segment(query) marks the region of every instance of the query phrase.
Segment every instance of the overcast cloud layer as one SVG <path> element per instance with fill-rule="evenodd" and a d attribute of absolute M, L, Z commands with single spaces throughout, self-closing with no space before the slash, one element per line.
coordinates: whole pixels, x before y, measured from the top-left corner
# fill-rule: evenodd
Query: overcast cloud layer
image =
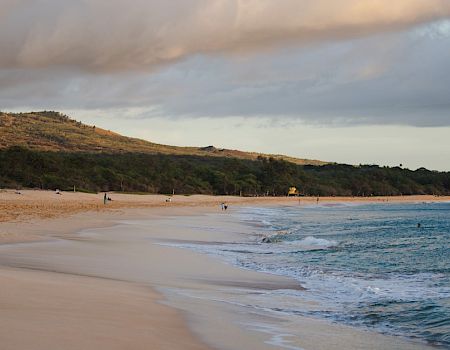
<path fill-rule="evenodd" d="M 247 51 L 263 49 L 288 43 L 308 43 L 339 38 L 350 38 L 369 33 L 383 32 L 450 16 L 450 2 L 446 0 L 338 0 L 173 0 L 169 1 L 151 0 L 2 0 L 0 16 L 0 67 L 7 68 L 70 66 L 93 71 L 103 71 L 151 68 L 156 65 L 165 64 L 199 53 Z"/>
<path fill-rule="evenodd" d="M 359 124 L 395 124 L 419 126 L 450 126 L 450 21 L 450 0 L 175 0 L 167 1 L 145 0 L 0 0 L 0 109 L 28 109 L 88 110 L 105 111 L 114 117 L 121 118 L 124 108 L 135 112 L 130 114 L 136 118 L 163 117 L 167 118 L 244 116 L 249 117 L 293 118 L 314 124 L 345 126 Z"/>

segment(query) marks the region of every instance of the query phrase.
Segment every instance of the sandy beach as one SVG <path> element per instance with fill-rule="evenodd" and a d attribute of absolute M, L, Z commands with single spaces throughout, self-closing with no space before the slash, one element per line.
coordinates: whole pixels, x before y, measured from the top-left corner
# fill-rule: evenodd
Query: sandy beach
<path fill-rule="evenodd" d="M 167 196 L 111 194 L 113 201 L 104 206 L 100 195 L 35 191 L 28 190 L 16 195 L 13 191 L 0 192 L 0 284 L 0 335 L 3 349 L 288 349 L 428 349 L 424 344 L 303 317 L 291 317 L 262 310 L 251 310 L 244 305 L 256 294 L 275 292 L 279 290 L 303 290 L 297 281 L 288 278 L 240 269 L 208 256 L 176 247 L 178 242 L 237 242 L 245 240 L 257 230 L 244 225 L 231 216 L 220 211 L 219 203 L 228 202 L 231 213 L 240 206 L 295 205 L 314 202 L 317 198 L 239 198 L 200 196 L 174 196 L 171 202 L 166 202 Z M 388 201 L 449 201 L 448 197 L 419 196 L 391 198 Z M 320 201 L 386 201 L 386 198 L 321 198 Z M 286 335 L 280 337 L 280 328 Z"/>
<path fill-rule="evenodd" d="M 177 195 L 173 196 L 157 195 L 144 195 L 113 193 L 108 196 L 113 200 L 103 205 L 103 194 L 91 194 L 76 192 L 62 192 L 58 194 L 53 191 L 27 190 L 16 191 L 12 190 L 0 190 L 0 244 L 39 240 L 54 234 L 61 234 L 85 227 L 82 222 L 76 220 L 74 225 L 68 224 L 66 218 L 75 214 L 84 213 L 83 218 L 98 217 L 99 213 L 108 213 L 115 215 L 122 213 L 125 209 L 140 208 L 170 208 L 179 207 L 188 208 L 199 207 L 217 209 L 221 202 L 225 202 L 231 206 L 255 205 L 259 206 L 276 205 L 299 205 L 317 203 L 317 197 L 240 197 L 196 195 L 189 196 Z M 379 203 L 390 202 L 427 202 L 450 201 L 450 197 L 425 195 L 423 196 L 376 197 L 323 197 L 319 198 L 320 203 L 353 202 Z M 96 223 L 85 219 L 81 221 L 89 221 L 89 225 L 102 225 L 101 221 Z M 17 223 L 21 223 L 20 230 L 17 229 Z M 166 202 L 168 198 L 172 198 L 170 202 Z M 62 220 L 65 224 L 61 224 L 58 220 Z"/>

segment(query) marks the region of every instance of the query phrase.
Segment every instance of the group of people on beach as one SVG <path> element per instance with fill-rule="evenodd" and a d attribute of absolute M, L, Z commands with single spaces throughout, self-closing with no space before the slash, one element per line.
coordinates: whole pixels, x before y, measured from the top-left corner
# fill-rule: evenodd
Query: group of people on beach
<path fill-rule="evenodd" d="M 228 205 L 226 203 L 222 202 L 221 205 L 221 209 L 226 211 L 228 209 Z"/>

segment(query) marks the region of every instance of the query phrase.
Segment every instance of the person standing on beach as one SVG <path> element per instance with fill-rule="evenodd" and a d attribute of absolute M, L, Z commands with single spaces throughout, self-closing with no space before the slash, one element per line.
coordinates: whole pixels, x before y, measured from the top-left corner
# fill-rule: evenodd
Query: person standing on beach
<path fill-rule="evenodd" d="M 105 191 L 104 196 L 104 205 L 106 205 L 107 199 L 107 195 Z"/>

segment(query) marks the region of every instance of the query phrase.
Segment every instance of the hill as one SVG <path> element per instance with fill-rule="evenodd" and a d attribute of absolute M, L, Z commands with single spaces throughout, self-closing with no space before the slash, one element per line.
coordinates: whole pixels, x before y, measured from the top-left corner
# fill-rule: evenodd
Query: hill
<path fill-rule="evenodd" d="M 88 126 L 55 112 L 42 112 L 38 113 L 10 114 L 0 114 L 0 187 L 19 187 L 70 190 L 75 186 L 78 190 L 91 191 L 116 191 L 170 194 L 174 191 L 178 194 L 216 194 L 254 196 L 285 196 L 290 186 L 297 187 L 302 195 L 319 196 L 378 196 L 401 195 L 450 195 L 450 172 L 435 172 L 423 168 L 413 171 L 397 167 L 381 167 L 374 165 L 355 166 L 342 164 L 325 164 L 321 161 L 295 160 L 281 156 L 266 156 L 259 154 L 217 149 L 211 146 L 201 148 L 165 146 L 126 137 L 92 126 Z"/>
<path fill-rule="evenodd" d="M 43 111 L 41 112 L 19 113 L 0 113 L 0 149 L 5 149 L 12 146 L 18 146 L 38 151 L 78 152 L 119 154 L 130 153 L 206 156 L 221 157 L 255 160 L 260 156 L 281 159 L 300 165 L 322 165 L 326 162 L 315 160 L 301 159 L 280 155 L 270 155 L 253 152 L 247 152 L 225 149 L 219 149 L 212 146 L 195 148 L 196 147 L 178 147 L 158 144 L 139 139 L 127 137 L 98 127 L 86 125 L 58 112 Z"/>

